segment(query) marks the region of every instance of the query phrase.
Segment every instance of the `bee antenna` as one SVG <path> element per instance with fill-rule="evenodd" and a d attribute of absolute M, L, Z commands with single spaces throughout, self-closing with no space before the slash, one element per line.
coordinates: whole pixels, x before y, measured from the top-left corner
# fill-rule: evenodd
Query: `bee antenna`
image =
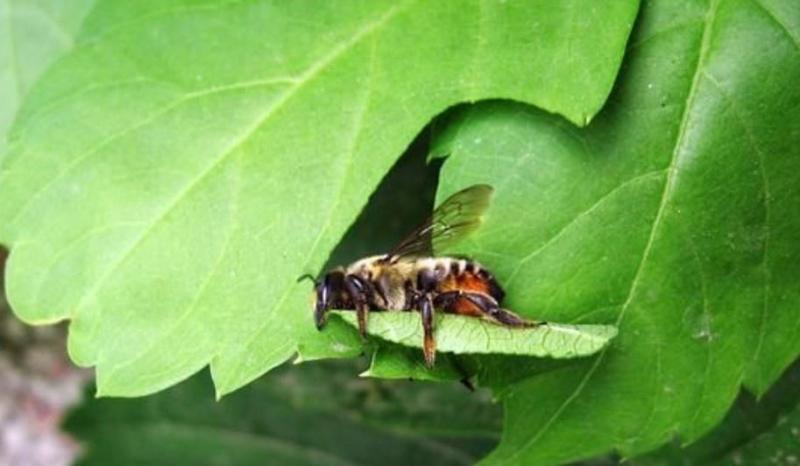
<path fill-rule="evenodd" d="M 299 283 L 305 279 L 307 279 L 316 284 L 316 280 L 314 276 L 308 273 L 304 274 L 299 277 L 298 278 L 296 282 Z"/>

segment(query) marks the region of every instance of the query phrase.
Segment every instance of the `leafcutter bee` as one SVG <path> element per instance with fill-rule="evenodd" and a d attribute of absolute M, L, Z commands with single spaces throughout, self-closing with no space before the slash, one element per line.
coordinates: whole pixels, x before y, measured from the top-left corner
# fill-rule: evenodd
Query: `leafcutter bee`
<path fill-rule="evenodd" d="M 314 317 L 318 329 L 323 329 L 328 309 L 356 310 L 360 334 L 365 337 L 369 311 L 420 311 L 424 333 L 423 350 L 426 363 L 430 368 L 435 362 L 434 311 L 476 317 L 507 327 L 529 327 L 541 324 L 526 320 L 501 306 L 505 293 L 495 278 L 489 271 L 473 260 L 451 257 L 434 257 L 432 252 L 453 244 L 475 230 L 480 224 L 493 192 L 492 186 L 480 184 L 469 187 L 451 196 L 435 209 L 430 218 L 388 253 L 365 258 L 344 267 L 338 267 L 326 273 L 315 285 L 316 297 Z"/>

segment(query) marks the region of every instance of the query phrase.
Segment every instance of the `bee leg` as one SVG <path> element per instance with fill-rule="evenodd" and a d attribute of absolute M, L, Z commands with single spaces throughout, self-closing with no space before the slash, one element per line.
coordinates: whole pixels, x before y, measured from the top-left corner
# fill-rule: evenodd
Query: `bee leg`
<path fill-rule="evenodd" d="M 428 368 L 433 368 L 435 361 L 436 343 L 433 336 L 434 314 L 434 309 L 432 300 L 430 294 L 424 294 L 419 301 L 419 309 L 421 313 L 424 334 L 423 347 L 423 351 L 426 364 Z"/>
<path fill-rule="evenodd" d="M 332 289 L 331 278 L 332 274 L 326 274 L 324 278 L 315 286 L 316 296 L 314 315 L 315 324 L 318 330 L 322 330 L 326 322 L 326 315 L 332 304 Z"/>
<path fill-rule="evenodd" d="M 405 300 L 404 307 L 403 311 L 408 312 L 415 310 L 420 297 L 411 280 L 407 280 L 404 284 L 404 290 Z"/>
<path fill-rule="evenodd" d="M 463 292 L 463 297 L 470 301 L 489 319 L 504 326 L 515 327 L 534 327 L 545 324 L 544 322 L 529 321 L 508 310 L 500 308 L 494 299 L 480 293 Z"/>
<path fill-rule="evenodd" d="M 464 387 L 470 391 L 475 392 L 475 387 L 470 379 L 470 374 L 461 362 L 461 359 L 457 354 L 446 354 L 450 363 L 454 369 L 458 372 L 461 377 L 459 381 Z"/>
<path fill-rule="evenodd" d="M 524 327 L 531 328 L 546 324 L 546 322 L 538 321 L 533 321 L 527 320 L 508 310 L 500 308 L 495 308 L 490 312 L 490 316 L 496 321 L 506 326 L 513 327 Z"/>
<path fill-rule="evenodd" d="M 359 332 L 362 338 L 366 338 L 367 323 L 369 307 L 368 298 L 368 291 L 367 286 L 363 280 L 355 275 L 347 275 L 344 280 L 345 289 L 354 305 L 356 311 L 359 329 Z"/>
<path fill-rule="evenodd" d="M 441 309 L 447 311 L 451 310 L 452 307 L 456 300 L 462 296 L 462 291 L 457 290 L 440 293 L 434 298 L 434 308 Z"/>
<path fill-rule="evenodd" d="M 326 315 L 328 311 L 327 307 L 318 302 L 315 308 L 314 318 L 316 327 L 318 330 L 322 330 L 326 323 Z"/>
<path fill-rule="evenodd" d="M 433 334 L 434 326 L 434 307 L 433 296 L 438 283 L 436 272 L 430 269 L 423 269 L 417 275 L 417 287 L 418 299 L 416 308 L 420 310 L 424 332 L 423 349 L 426 364 L 429 368 L 434 366 L 436 346 Z"/>

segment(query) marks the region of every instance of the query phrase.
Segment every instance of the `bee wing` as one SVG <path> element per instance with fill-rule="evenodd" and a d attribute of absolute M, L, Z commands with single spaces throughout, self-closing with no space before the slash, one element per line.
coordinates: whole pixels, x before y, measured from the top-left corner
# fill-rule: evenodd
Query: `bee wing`
<path fill-rule="evenodd" d="M 452 195 L 435 209 L 430 218 L 388 253 L 388 258 L 393 261 L 400 257 L 417 256 L 428 256 L 433 255 L 434 250 L 438 251 L 459 241 L 477 228 L 482 220 L 482 215 L 489 205 L 493 189 L 490 185 L 478 184 L 469 187 Z"/>

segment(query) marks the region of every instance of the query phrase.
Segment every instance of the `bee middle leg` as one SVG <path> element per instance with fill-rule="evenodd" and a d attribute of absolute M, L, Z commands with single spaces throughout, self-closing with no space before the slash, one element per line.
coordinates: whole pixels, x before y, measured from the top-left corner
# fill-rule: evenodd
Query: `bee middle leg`
<path fill-rule="evenodd" d="M 424 294 L 419 301 L 419 309 L 420 309 L 424 335 L 423 348 L 424 358 L 427 366 L 430 368 L 434 366 L 436 353 L 436 343 L 433 336 L 434 316 L 434 310 L 433 301 L 430 294 Z"/>
<path fill-rule="evenodd" d="M 415 307 L 420 310 L 424 333 L 423 346 L 423 351 L 426 364 L 429 368 L 434 366 L 436 354 L 436 343 L 433 335 L 434 327 L 434 302 L 433 295 L 437 285 L 437 280 L 435 271 L 426 269 L 419 272 L 417 279 L 417 302 Z"/>

